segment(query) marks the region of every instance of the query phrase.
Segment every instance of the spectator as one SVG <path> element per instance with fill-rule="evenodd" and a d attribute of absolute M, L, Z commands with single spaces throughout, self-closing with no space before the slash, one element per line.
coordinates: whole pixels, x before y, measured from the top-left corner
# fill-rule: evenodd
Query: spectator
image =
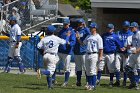
<path fill-rule="evenodd" d="M 13 16 L 17 19 L 17 23 L 20 25 L 21 24 L 20 15 L 18 12 L 18 9 L 15 7 L 12 8 L 12 12 L 8 17 L 8 19 Z"/>
<path fill-rule="evenodd" d="M 0 32 L 3 31 L 5 32 L 6 30 L 6 22 L 3 17 L 1 18 L 1 12 L 0 14 L 0 19 L 1 19 L 0 22 Z"/>

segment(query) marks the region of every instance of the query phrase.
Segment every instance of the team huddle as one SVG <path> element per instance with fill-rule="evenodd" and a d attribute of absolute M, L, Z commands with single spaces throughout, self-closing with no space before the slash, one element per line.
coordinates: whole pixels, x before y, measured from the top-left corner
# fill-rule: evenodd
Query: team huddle
<path fill-rule="evenodd" d="M 78 26 L 74 29 L 70 27 L 70 21 L 69 19 L 65 19 L 63 23 L 63 28 L 59 31 L 58 35 L 55 35 L 56 29 L 54 26 L 50 25 L 43 30 L 46 32 L 46 36 L 38 43 L 37 47 L 40 53 L 43 55 L 44 65 L 45 70 L 39 70 L 37 71 L 38 75 L 42 74 L 46 75 L 48 84 L 48 88 L 51 89 L 53 88 L 53 85 L 56 79 L 56 67 L 59 62 L 62 61 L 64 62 L 65 78 L 63 85 L 62 83 L 62 88 L 68 85 L 69 78 L 71 69 L 70 68 L 71 55 L 74 53 L 75 65 L 76 65 L 75 69 L 77 78 L 76 84 L 77 86 L 81 86 L 81 81 L 82 71 L 85 71 L 87 85 L 85 86 L 87 90 L 95 90 L 97 85 L 99 85 L 101 81 L 102 72 L 104 68 L 105 64 L 107 64 L 107 67 L 109 71 L 110 77 L 109 87 L 117 86 L 121 86 L 120 81 L 120 75 L 122 71 L 123 73 L 123 84 L 122 84 L 125 88 L 127 79 L 128 77 L 130 81 L 129 89 L 134 88 L 139 89 L 140 69 L 140 34 L 139 27 L 138 23 L 134 22 L 131 23 L 128 21 L 123 22 L 122 27 L 123 25 L 123 29 L 119 31 L 115 32 L 114 29 L 115 28 L 113 24 L 108 24 L 106 27 L 105 33 L 101 35 L 98 34 L 98 25 L 94 22 L 90 24 L 89 28 L 85 26 L 85 22 L 82 18 L 77 20 Z M 21 33 L 20 29 L 16 25 L 16 20 L 15 18 L 11 18 L 11 25 L 13 29 L 11 30 L 10 37 L 10 45 L 8 61 L 5 68 L 5 72 L 9 72 L 10 71 L 10 67 L 11 61 L 15 58 L 17 59 L 19 64 L 19 68 L 21 72 L 25 72 L 25 69 L 21 61 L 20 55 L 19 51 L 22 44 L 21 41 Z M 116 76 L 116 80 L 115 84 L 113 81 L 113 77 Z M 15 22 L 14 24 L 12 23 Z"/>

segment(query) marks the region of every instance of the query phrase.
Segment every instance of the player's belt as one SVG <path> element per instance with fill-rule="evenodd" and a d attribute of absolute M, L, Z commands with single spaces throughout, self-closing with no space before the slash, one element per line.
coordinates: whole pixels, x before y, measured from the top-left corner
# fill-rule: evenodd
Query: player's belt
<path fill-rule="evenodd" d="M 87 55 L 88 53 L 90 55 L 91 54 L 95 54 L 99 52 L 91 52 L 89 53 L 88 51 Z"/>
<path fill-rule="evenodd" d="M 43 54 L 47 54 L 47 53 L 52 55 L 56 55 L 56 53 L 51 53 L 47 52 Z"/>

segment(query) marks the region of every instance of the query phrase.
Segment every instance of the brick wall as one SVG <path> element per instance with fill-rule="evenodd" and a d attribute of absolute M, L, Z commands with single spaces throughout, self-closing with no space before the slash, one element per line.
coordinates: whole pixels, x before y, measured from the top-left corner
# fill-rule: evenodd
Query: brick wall
<path fill-rule="evenodd" d="M 123 21 L 127 20 L 131 22 L 135 21 L 139 23 L 140 23 L 140 14 L 134 13 L 135 14 L 131 13 L 132 14 L 128 13 L 124 14 L 123 13 L 119 14 L 118 13 L 116 14 L 114 10 L 114 13 L 109 13 L 111 14 L 107 13 L 104 13 L 102 8 L 94 8 L 92 9 L 93 21 L 94 21 L 98 23 L 99 27 L 99 33 L 103 33 L 105 30 L 107 24 L 109 23 L 113 23 L 115 26 L 116 31 L 117 31 L 123 27 L 121 25 Z"/>

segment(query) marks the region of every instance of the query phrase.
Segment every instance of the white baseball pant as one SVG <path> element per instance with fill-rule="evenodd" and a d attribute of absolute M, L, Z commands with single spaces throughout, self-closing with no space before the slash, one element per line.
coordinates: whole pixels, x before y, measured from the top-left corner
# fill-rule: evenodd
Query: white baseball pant
<path fill-rule="evenodd" d="M 98 54 L 96 53 L 94 54 L 86 54 L 85 62 L 86 72 L 87 76 L 97 75 L 97 68 Z"/>
<path fill-rule="evenodd" d="M 60 59 L 60 60 L 64 62 L 64 68 L 65 72 L 70 72 L 71 71 L 70 67 L 71 55 L 66 54 L 58 53 L 58 55 Z"/>

